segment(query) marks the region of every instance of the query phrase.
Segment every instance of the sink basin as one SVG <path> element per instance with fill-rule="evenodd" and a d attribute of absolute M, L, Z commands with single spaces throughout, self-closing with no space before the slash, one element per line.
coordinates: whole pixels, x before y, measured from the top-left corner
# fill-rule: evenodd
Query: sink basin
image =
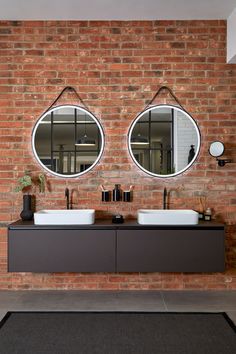
<path fill-rule="evenodd" d="M 190 210 L 172 210 L 140 209 L 142 210 L 138 210 L 138 223 L 140 224 L 153 225 L 193 225 L 198 224 L 198 214 L 196 211 Z"/>
<path fill-rule="evenodd" d="M 89 224 L 93 224 L 95 220 L 95 210 L 93 209 L 78 209 L 74 210 L 42 210 L 35 213 L 34 214 L 34 223 L 37 225 L 76 225 Z"/>

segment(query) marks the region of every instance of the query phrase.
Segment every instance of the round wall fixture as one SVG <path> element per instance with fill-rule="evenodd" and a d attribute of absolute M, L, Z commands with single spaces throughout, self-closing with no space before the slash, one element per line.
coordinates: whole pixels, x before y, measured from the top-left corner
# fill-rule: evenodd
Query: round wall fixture
<path fill-rule="evenodd" d="M 227 158 L 221 159 L 223 158 L 219 159 L 219 157 L 223 155 L 225 151 L 225 147 L 223 143 L 219 141 L 215 141 L 210 144 L 209 153 L 212 157 L 215 157 L 217 161 L 219 166 L 221 167 L 225 166 L 225 164 L 231 163 L 234 161 L 231 159 Z"/>
<path fill-rule="evenodd" d="M 210 146 L 209 151 L 210 155 L 214 157 L 219 157 L 223 155 L 225 148 L 223 143 L 219 141 L 214 141 L 216 142 L 212 142 Z"/>
<path fill-rule="evenodd" d="M 163 178 L 176 176 L 182 173 L 192 166 L 199 153 L 201 140 L 200 136 L 200 132 L 195 120 L 191 117 L 189 113 L 179 107 L 172 105 L 163 104 L 161 105 L 150 106 L 138 115 L 131 125 L 128 135 L 128 146 L 130 154 L 133 160 L 138 167 L 150 175 Z"/>
<path fill-rule="evenodd" d="M 41 166 L 50 173 L 56 176 L 66 178 L 77 177 L 82 175 L 91 170 L 98 162 L 103 152 L 104 146 L 104 133 L 101 124 L 95 116 L 85 108 L 75 105 L 61 105 L 53 108 L 47 111 L 39 118 L 34 127 L 32 133 L 32 147 L 34 155 Z"/>

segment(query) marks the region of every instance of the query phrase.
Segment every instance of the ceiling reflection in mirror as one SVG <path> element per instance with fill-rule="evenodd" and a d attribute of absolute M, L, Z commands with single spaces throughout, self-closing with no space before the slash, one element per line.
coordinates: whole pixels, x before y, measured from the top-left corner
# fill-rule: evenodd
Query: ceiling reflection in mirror
<path fill-rule="evenodd" d="M 104 137 L 103 130 L 99 122 L 93 114 L 84 108 L 73 105 L 56 106 L 42 115 L 34 127 L 32 135 L 32 147 L 36 158 L 43 168 L 55 175 L 65 177 L 74 177 L 79 176 L 90 170 L 99 160 L 103 151 L 104 145 Z"/>
<path fill-rule="evenodd" d="M 197 157 L 200 147 L 200 135 L 198 127 L 193 118 L 185 111 L 178 107 L 170 105 L 158 105 L 150 107 L 141 113 L 134 121 L 131 126 L 129 131 L 128 142 L 130 154 L 136 164 L 145 172 L 154 176 L 161 177 L 169 177 L 177 175 L 183 172 L 191 166 Z"/>

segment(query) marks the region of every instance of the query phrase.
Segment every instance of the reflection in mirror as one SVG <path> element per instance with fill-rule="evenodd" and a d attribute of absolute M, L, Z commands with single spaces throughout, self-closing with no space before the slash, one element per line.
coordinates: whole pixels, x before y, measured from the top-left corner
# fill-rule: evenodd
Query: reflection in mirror
<path fill-rule="evenodd" d="M 214 141 L 216 142 L 211 143 L 209 150 L 210 155 L 214 157 L 219 157 L 223 155 L 225 148 L 223 143 L 219 141 Z"/>
<path fill-rule="evenodd" d="M 88 111 L 82 107 L 71 105 L 58 106 L 48 111 L 39 119 L 34 128 L 32 136 L 32 144 L 34 153 L 39 163 L 48 171 L 58 176 L 69 177 L 73 177 L 81 175 L 91 169 L 98 161 L 102 153 L 104 145 L 104 136 L 102 128 L 97 119 Z"/>
<path fill-rule="evenodd" d="M 130 153 L 135 163 L 144 171 L 154 176 L 163 177 L 167 177 L 174 176 L 186 170 L 195 160 L 198 154 L 200 147 L 200 135 L 199 130 L 195 122 L 191 116 L 181 108 L 169 105 L 160 105 L 150 107 L 139 115 L 132 124 L 130 128 L 128 141 Z"/>

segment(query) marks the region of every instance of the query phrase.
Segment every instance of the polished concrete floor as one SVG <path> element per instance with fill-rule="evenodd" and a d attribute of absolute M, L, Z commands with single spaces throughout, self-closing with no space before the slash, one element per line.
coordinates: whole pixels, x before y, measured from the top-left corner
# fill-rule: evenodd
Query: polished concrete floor
<path fill-rule="evenodd" d="M 0 291 L 0 319 L 5 315 L 7 311 L 78 311 L 82 310 L 87 311 L 154 311 L 193 312 L 226 312 L 236 325 L 236 290 L 234 291 L 119 291 L 121 292 L 113 291 Z"/>

